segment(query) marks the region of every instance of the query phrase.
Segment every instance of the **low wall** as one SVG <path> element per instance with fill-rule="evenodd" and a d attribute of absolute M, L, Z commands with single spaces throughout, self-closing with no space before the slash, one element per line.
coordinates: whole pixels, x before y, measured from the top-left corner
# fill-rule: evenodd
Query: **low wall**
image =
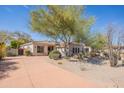
<path fill-rule="evenodd" d="M 17 56 L 18 54 L 18 49 L 14 49 L 10 48 L 12 49 L 7 49 L 6 54 L 6 56 Z"/>

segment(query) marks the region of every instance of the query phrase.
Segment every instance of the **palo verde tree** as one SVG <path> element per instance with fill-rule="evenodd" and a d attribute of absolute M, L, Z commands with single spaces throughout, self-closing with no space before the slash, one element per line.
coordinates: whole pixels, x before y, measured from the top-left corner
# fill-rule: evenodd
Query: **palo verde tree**
<path fill-rule="evenodd" d="M 91 43 L 89 44 L 92 48 L 94 51 L 101 51 L 106 47 L 107 43 L 107 39 L 106 35 L 105 35 L 101 33 L 97 33 L 89 40 L 93 42 L 89 42 Z"/>
<path fill-rule="evenodd" d="M 84 7 L 82 6 L 48 6 L 44 9 L 45 8 L 41 8 L 37 10 L 31 12 L 31 24 L 32 30 L 43 34 L 52 38 L 56 40 L 54 41 L 62 41 L 64 43 L 65 49 L 65 54 L 67 54 L 67 48 L 68 46 L 71 42 L 76 34 L 83 33 L 83 29 L 89 24 L 90 17 L 89 19 L 85 19 L 83 16 L 84 12 Z"/>

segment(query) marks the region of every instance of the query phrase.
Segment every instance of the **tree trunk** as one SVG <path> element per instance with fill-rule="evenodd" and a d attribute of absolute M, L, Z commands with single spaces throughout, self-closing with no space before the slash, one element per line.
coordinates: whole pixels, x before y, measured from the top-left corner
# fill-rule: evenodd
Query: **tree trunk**
<path fill-rule="evenodd" d="M 68 45 L 69 44 L 65 43 L 64 52 L 65 52 L 65 56 L 68 56 Z"/>

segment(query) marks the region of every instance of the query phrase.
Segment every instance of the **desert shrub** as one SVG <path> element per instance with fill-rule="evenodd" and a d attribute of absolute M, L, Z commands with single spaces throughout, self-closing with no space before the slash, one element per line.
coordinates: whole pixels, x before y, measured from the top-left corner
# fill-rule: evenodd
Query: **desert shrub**
<path fill-rule="evenodd" d="M 60 63 L 60 65 L 64 63 L 62 62 L 58 62 L 59 65 Z"/>
<path fill-rule="evenodd" d="M 31 51 L 27 50 L 25 50 L 25 56 L 31 56 L 32 55 Z"/>
<path fill-rule="evenodd" d="M 118 60 L 122 60 L 121 56 L 119 54 L 118 56 Z"/>
<path fill-rule="evenodd" d="M 90 53 L 86 52 L 82 52 L 81 54 L 84 58 L 88 58 L 90 55 Z"/>
<path fill-rule="evenodd" d="M 83 59 L 84 55 L 83 53 L 80 53 L 75 55 L 74 54 L 73 58 L 77 59 L 81 59 L 79 60 Z"/>
<path fill-rule="evenodd" d="M 97 53 L 92 51 L 90 54 L 91 57 L 96 57 L 97 55 L 95 54 Z"/>
<path fill-rule="evenodd" d="M 124 66 L 124 60 L 122 60 L 122 66 Z"/>
<path fill-rule="evenodd" d="M 78 55 L 74 55 L 73 58 L 78 59 L 79 59 L 79 56 Z"/>
<path fill-rule="evenodd" d="M 63 58 L 69 60 L 70 58 L 71 57 L 66 56 Z"/>
<path fill-rule="evenodd" d="M 55 50 L 51 51 L 49 54 L 49 58 L 54 59 L 56 60 L 61 58 L 61 53 L 59 51 Z"/>
<path fill-rule="evenodd" d="M 83 60 L 83 59 L 85 55 L 84 53 L 79 53 L 78 56 L 79 60 Z"/>
<path fill-rule="evenodd" d="M 106 60 L 109 59 L 109 54 L 107 52 L 103 52 L 104 57 Z"/>
<path fill-rule="evenodd" d="M 0 44 L 0 60 L 4 57 L 6 53 L 5 50 L 5 45 L 4 44 Z"/>
<path fill-rule="evenodd" d="M 114 67 L 116 66 L 118 62 L 117 55 L 116 53 L 113 53 L 112 58 L 111 62 L 110 60 L 110 64 L 113 68 Z"/>

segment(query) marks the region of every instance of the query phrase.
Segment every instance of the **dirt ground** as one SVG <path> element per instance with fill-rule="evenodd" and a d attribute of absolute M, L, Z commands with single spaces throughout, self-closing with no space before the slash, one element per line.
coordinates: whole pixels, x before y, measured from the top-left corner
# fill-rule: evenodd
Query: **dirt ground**
<path fill-rule="evenodd" d="M 23 88 L 32 87 L 43 87 L 54 88 L 58 87 L 60 88 L 79 87 L 120 87 L 124 87 L 124 66 L 119 65 L 122 63 L 118 63 L 118 67 L 110 67 L 108 62 L 106 61 L 102 61 L 99 63 L 93 62 L 95 63 L 82 63 L 73 61 L 65 60 L 67 59 L 55 60 L 50 59 L 46 56 L 42 56 L 28 57 L 21 56 L 23 57 L 9 57 L 4 60 L 1 62 L 0 63 L 0 87 L 19 87 Z M 58 64 L 58 62 L 62 63 L 63 64 Z"/>
<path fill-rule="evenodd" d="M 40 56 L 26 57 L 23 56 L 19 57 L 9 57 L 4 60 L 0 62 L 0 87 L 9 88 L 74 88 L 91 87 L 102 87 L 103 84 L 98 82 L 95 82 L 85 77 L 82 77 L 76 73 L 72 71 L 72 72 L 66 69 L 63 69 L 55 65 L 51 64 L 53 60 L 50 59 L 46 56 Z M 85 74 L 83 75 L 85 76 L 86 72 L 80 72 Z"/>
<path fill-rule="evenodd" d="M 61 68 L 65 69 L 74 73 L 80 76 L 81 77 L 94 82 L 99 83 L 103 83 L 101 84 L 105 87 L 122 87 L 123 89 L 124 85 L 124 66 L 121 65 L 121 63 L 120 61 L 117 67 L 110 67 L 109 63 L 107 62 L 109 61 L 94 62 L 84 63 L 86 64 L 78 62 L 70 61 L 64 59 L 62 60 L 52 60 L 50 63 L 55 65 Z M 62 61 L 62 64 L 58 64 L 59 61 L 61 63 Z"/>

